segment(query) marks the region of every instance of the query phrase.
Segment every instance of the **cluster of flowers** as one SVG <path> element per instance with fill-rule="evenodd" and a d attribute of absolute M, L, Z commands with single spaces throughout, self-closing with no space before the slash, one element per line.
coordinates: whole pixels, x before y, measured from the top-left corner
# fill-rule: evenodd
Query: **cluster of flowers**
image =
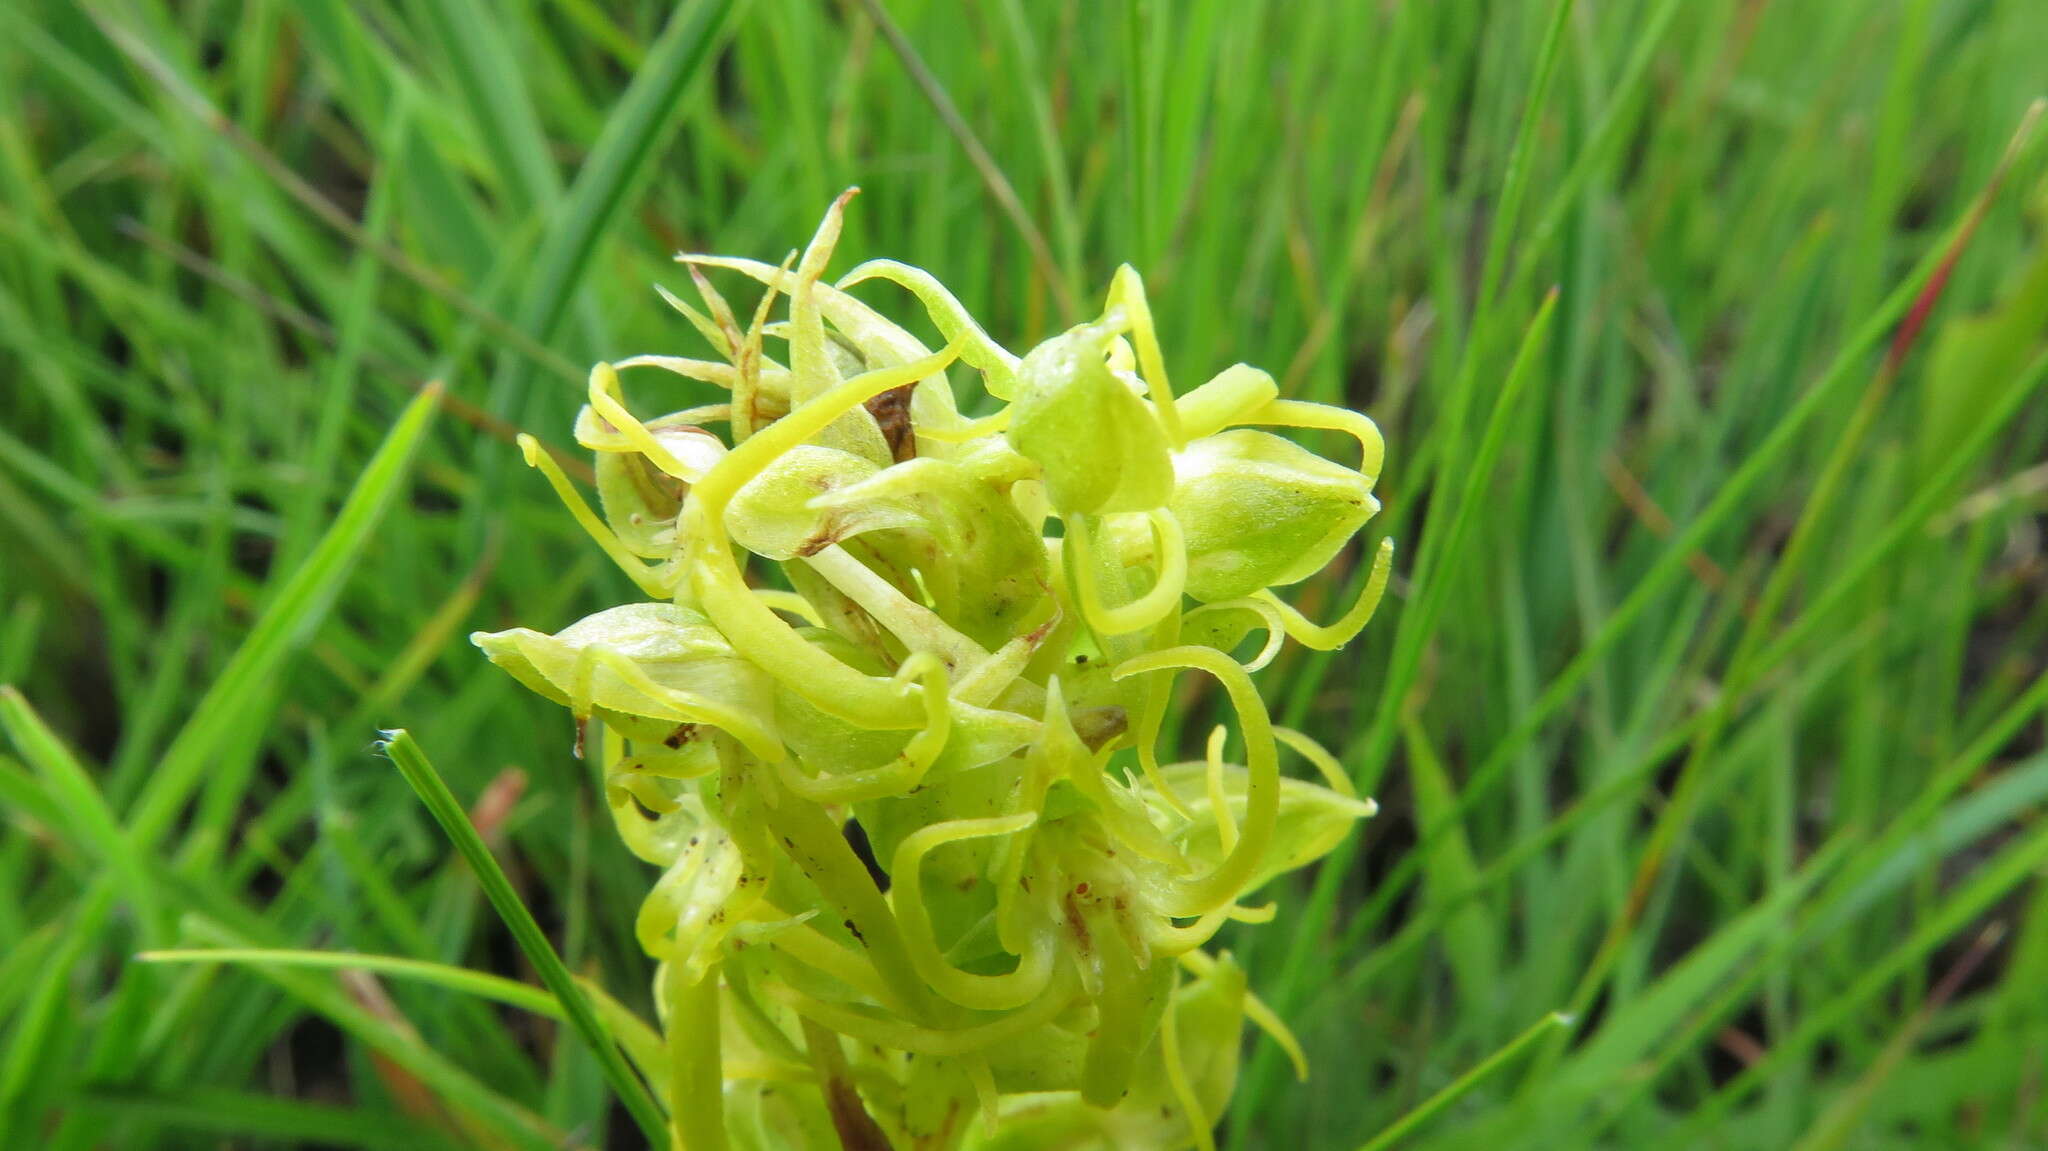
<path fill-rule="evenodd" d="M 1323 569 L 1372 514 L 1383 442 L 1362 414 L 1280 398 L 1269 374 L 1238 364 L 1180 397 L 1172 393 L 1138 274 L 1120 268 L 1101 314 L 1018 357 L 991 339 L 939 282 L 918 268 L 875 260 L 831 285 L 821 278 L 841 228 L 842 195 L 795 264 L 686 256 L 705 308 L 667 298 L 722 355 L 722 362 L 648 355 L 595 368 L 575 438 L 594 453 L 598 513 L 530 437 L 521 444 L 589 532 L 649 598 L 596 613 L 552 636 L 524 628 L 472 637 L 494 663 L 583 722 L 623 841 L 663 871 L 638 915 L 638 937 L 654 958 L 667 1049 L 639 1054 L 685 1149 L 1203 1147 L 1232 1087 L 1247 1017 L 1299 1053 L 1229 957 L 1201 950 L 1225 922 L 1271 916 L 1238 901 L 1276 874 L 1319 858 L 1372 809 L 1325 750 L 1270 721 L 1250 677 L 1287 639 L 1334 649 L 1365 626 L 1385 586 L 1392 549 L 1380 547 L 1358 602 L 1331 626 L 1315 625 L 1272 593 Z M 1162 765 L 1156 751 L 1175 673 L 1188 668 L 1218 679 L 1237 715 L 1244 765 L 1223 762 L 1227 731 L 1218 727 L 1202 760 Z M 626 408 L 616 368 L 657 368 L 729 389 L 731 401 L 642 420 Z M 907 288 L 948 343 L 937 353 L 847 290 L 872 279 Z M 1353 470 L 1253 426 L 1333 429 L 1355 437 L 1363 454 Z M 702 268 L 731 269 L 766 286 L 746 325 L 704 277 Z M 947 377 L 966 368 L 1003 407 L 983 419 L 963 416 Z M 1301 757 L 1322 784 L 1281 775 L 1283 747 Z M 1267 640 L 1248 664 L 1232 655 L 1258 630 Z"/>

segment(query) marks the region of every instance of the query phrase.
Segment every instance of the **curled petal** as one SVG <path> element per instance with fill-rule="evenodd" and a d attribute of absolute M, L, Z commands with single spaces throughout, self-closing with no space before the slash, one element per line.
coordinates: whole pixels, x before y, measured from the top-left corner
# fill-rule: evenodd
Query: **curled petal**
<path fill-rule="evenodd" d="M 1275 399 L 1238 422 L 1292 427 L 1343 431 L 1358 440 L 1361 450 L 1360 473 L 1373 480 L 1379 476 L 1384 462 L 1384 439 L 1375 422 L 1362 413 L 1339 407 L 1302 401 Z"/>
<path fill-rule="evenodd" d="M 1273 839 L 1279 814 L 1280 784 L 1276 747 L 1265 705 L 1247 674 L 1234 660 L 1209 648 L 1182 646 L 1138 656 L 1119 665 L 1112 674 L 1119 679 L 1148 672 L 1186 668 L 1206 671 L 1221 681 L 1238 715 L 1246 745 L 1249 769 L 1245 778 L 1246 812 L 1241 837 L 1209 873 L 1183 881 L 1172 915 L 1203 915 L 1227 904 L 1251 885 Z"/>
<path fill-rule="evenodd" d="M 1272 376 L 1262 370 L 1240 363 L 1231 366 L 1180 398 L 1177 404 L 1187 439 L 1193 441 L 1212 435 L 1234 424 L 1252 422 L 1252 416 L 1279 397 L 1279 389 Z"/>
<path fill-rule="evenodd" d="M 1165 1075 L 1194 1141 L 1198 1151 L 1214 1151 L 1215 1146 L 1211 1120 L 1190 1079 L 1183 1054 L 1178 1025 L 1178 996 L 1170 992 L 1167 1006 L 1161 1021 L 1160 1044 Z M 1178 991 L 1178 976 L 1176 971 L 1172 991 Z"/>
<path fill-rule="evenodd" d="M 610 364 L 599 363 L 591 371 L 588 390 L 590 409 L 633 450 L 640 453 L 669 476 L 687 482 L 695 482 L 723 455 L 722 444 L 695 429 L 679 428 L 667 438 L 656 435 L 626 408 L 620 398 L 620 386 L 616 372 Z M 708 440 L 708 447 L 698 451 L 692 441 L 700 443 Z"/>
<path fill-rule="evenodd" d="M 948 341 L 961 344 L 961 360 L 985 374 L 989 393 L 1003 400 L 1015 395 L 1018 358 L 992 340 L 947 288 L 926 271 L 892 260 L 880 259 L 861 264 L 841 278 L 836 287 L 843 290 L 872 279 L 888 280 L 910 290 L 925 307 L 935 326 Z"/>
<path fill-rule="evenodd" d="M 1179 520 L 1167 509 L 1154 509 L 1144 514 L 1153 531 L 1153 552 L 1158 561 L 1153 587 L 1133 600 L 1113 607 L 1104 604 L 1099 583 L 1103 557 L 1099 558 L 1093 537 L 1096 530 L 1091 516 L 1077 515 L 1066 520 L 1073 556 L 1073 574 L 1076 596 L 1084 619 L 1099 635 L 1110 636 L 1135 632 L 1155 624 L 1180 604 L 1188 576 L 1187 553 Z"/>
<path fill-rule="evenodd" d="M 1134 267 L 1125 263 L 1119 267 L 1112 280 L 1109 300 L 1112 308 L 1121 311 L 1135 342 L 1138 364 L 1149 390 L 1160 423 L 1171 446 L 1177 450 L 1187 442 L 1167 373 L 1142 280 Z"/>
<path fill-rule="evenodd" d="M 919 678 L 928 722 L 890 762 L 881 766 L 839 775 L 806 777 L 787 759 L 778 765 L 782 785 L 810 802 L 828 804 L 849 804 L 904 793 L 916 788 L 946 745 L 951 726 L 951 711 L 947 696 L 947 682 L 944 664 L 934 656 L 920 652 L 906 661 L 898 675 L 899 680 Z"/>
<path fill-rule="evenodd" d="M 1222 852 L 1227 853 L 1234 848 L 1237 838 L 1237 824 L 1235 814 L 1225 797 L 1223 752 L 1229 729 L 1219 724 L 1212 729 L 1206 748 L 1206 774 L 1207 795 L 1216 824 L 1218 842 Z"/>
<path fill-rule="evenodd" d="M 1318 650 L 1332 650 L 1343 647 L 1368 624 L 1376 612 L 1390 577 L 1394 546 L 1392 539 L 1385 539 L 1380 545 L 1365 586 L 1351 608 L 1334 623 L 1326 626 L 1314 624 L 1267 589 L 1254 594 L 1257 598 L 1272 605 L 1279 613 L 1287 635 L 1306 646 Z"/>
<path fill-rule="evenodd" d="M 1333 791 L 1348 798 L 1356 798 L 1356 789 L 1352 780 L 1336 757 L 1318 742 L 1304 733 L 1290 728 L 1275 726 L 1274 733 L 1278 740 L 1310 761 Z"/>
<path fill-rule="evenodd" d="M 1253 626 L 1260 626 L 1266 633 L 1266 639 L 1259 652 L 1243 665 L 1247 672 L 1257 672 L 1270 664 L 1284 645 L 1286 635 L 1283 619 L 1278 609 L 1266 601 L 1251 596 L 1202 605 L 1187 613 L 1183 620 L 1183 639 L 1224 650 L 1231 650 Z M 1246 622 L 1239 613 L 1250 614 L 1254 619 Z"/>
<path fill-rule="evenodd" d="M 951 820 L 929 825 L 904 838 L 893 855 L 891 900 L 912 961 L 922 976 L 943 996 L 963 1006 L 980 1010 L 1010 1010 L 1034 1000 L 1051 980 L 1055 955 L 1055 937 L 1049 928 L 1033 933 L 1014 971 L 1000 975 L 978 975 L 959 970 L 946 961 L 937 944 L 927 907 L 923 901 L 920 873 L 924 856 L 938 846 L 971 838 L 1008 835 L 1026 829 L 1038 819 L 1035 811 L 982 819 Z"/>
<path fill-rule="evenodd" d="M 1298 1040 L 1280 1017 L 1254 993 L 1247 990 L 1244 994 L 1244 1009 L 1246 1017 L 1269 1035 L 1288 1057 L 1294 1068 L 1298 1081 L 1307 1081 L 1309 1072 L 1309 1066 L 1305 1052 Z M 1219 960 L 1198 950 L 1184 953 L 1179 958 L 1181 963 L 1204 977 L 1220 968 Z"/>
<path fill-rule="evenodd" d="M 539 470 L 578 523 L 616 565 L 650 598 L 666 598 L 673 594 L 677 574 L 667 565 L 651 565 L 643 562 L 589 506 L 555 461 L 532 436 L 523 433 L 516 439 L 527 464 Z"/>

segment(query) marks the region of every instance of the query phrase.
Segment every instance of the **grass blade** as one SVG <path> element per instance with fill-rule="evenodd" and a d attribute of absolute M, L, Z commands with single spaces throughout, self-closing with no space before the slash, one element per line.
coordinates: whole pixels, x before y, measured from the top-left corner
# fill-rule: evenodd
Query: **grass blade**
<path fill-rule="evenodd" d="M 457 1146 L 437 1131 L 353 1106 L 314 1103 L 231 1089 L 191 1088 L 174 1091 L 91 1090 L 81 1096 L 80 1104 L 119 1119 L 138 1119 L 183 1130 L 210 1132 L 236 1141 L 258 1138 L 296 1146 L 314 1145 L 362 1148 L 366 1151 L 387 1151 L 393 1147 L 447 1149 Z"/>
<path fill-rule="evenodd" d="M 986 190 L 1025 240 L 1027 250 L 1058 304 L 1061 313 L 1069 322 L 1079 317 L 1079 305 L 1067 277 L 1062 272 L 1045 237 L 1022 202 L 1002 168 L 966 122 L 939 79 L 933 74 L 900 26 L 894 20 L 881 0 L 859 0 L 905 69 L 982 179 Z"/>
<path fill-rule="evenodd" d="M 0 684 L 0 725 L 21 751 L 24 760 L 41 775 L 60 815 L 71 823 L 72 831 L 107 860 L 125 886 L 141 920 L 153 924 L 156 917 L 153 884 L 143 861 L 121 829 L 119 821 L 87 771 L 14 686 Z"/>
<path fill-rule="evenodd" d="M 1541 1039 L 1571 1026 L 1571 1017 L 1552 1011 L 1504 1046 L 1360 1147 L 1359 1151 L 1383 1151 L 1394 1146 L 1507 1065 Z"/>
<path fill-rule="evenodd" d="M 560 1004 L 574 1030 L 596 1056 L 607 1079 L 652 1145 L 661 1147 L 667 1140 L 667 1125 L 652 1095 L 624 1060 L 612 1036 L 599 1019 L 590 1002 L 513 887 L 462 806 L 408 732 L 399 730 L 389 733 L 384 745 L 387 753 L 474 872 L 480 886 L 551 993 Z"/>
<path fill-rule="evenodd" d="M 678 6 L 609 117 L 538 245 L 529 289 L 520 310 L 520 328 L 545 342 L 554 336 L 591 263 L 598 244 L 616 220 L 676 122 L 687 87 L 701 73 L 736 0 L 691 0 Z M 530 367 L 522 361 L 510 361 L 493 388 L 492 411 L 503 416 L 519 412 Z"/>
<path fill-rule="evenodd" d="M 472 1141 L 511 1142 L 534 1151 L 553 1151 L 567 1144 L 567 1136 L 528 1109 L 503 1097 L 496 1088 L 423 1043 L 411 1028 L 365 1007 L 333 981 L 292 966 L 254 965 L 247 969 L 273 984 L 416 1079 L 417 1083 L 452 1107 L 457 1121 Z M 229 927 L 206 916 L 192 915 L 184 920 L 187 932 L 223 947 L 246 950 L 248 940 Z"/>
<path fill-rule="evenodd" d="M 439 385 L 430 385 L 408 405 L 357 482 L 330 527 L 303 564 L 290 575 L 165 752 L 138 801 L 128 829 L 136 852 L 148 852 L 171 829 L 184 805 L 209 769 L 220 770 L 219 756 L 238 732 L 250 725 L 252 701 L 264 698 L 294 653 L 309 643 L 375 528 L 398 497 L 415 452 L 429 428 L 441 394 Z"/>
<path fill-rule="evenodd" d="M 327 970 L 353 970 L 420 980 L 438 986 L 487 999 L 558 1020 L 565 1017 L 556 1000 L 545 991 L 511 979 L 434 962 L 403 957 L 328 951 L 252 948 L 205 948 L 144 951 L 134 957 L 141 963 L 190 964 L 208 963 L 294 967 Z"/>

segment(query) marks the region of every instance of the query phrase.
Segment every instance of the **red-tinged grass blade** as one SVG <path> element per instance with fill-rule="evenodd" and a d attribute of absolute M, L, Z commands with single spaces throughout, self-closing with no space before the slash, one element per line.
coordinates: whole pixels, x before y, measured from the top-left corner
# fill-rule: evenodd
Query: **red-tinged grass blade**
<path fill-rule="evenodd" d="M 2029 107 L 2012 139 L 1990 178 L 1977 197 L 1960 231 L 1951 241 L 1941 263 L 1912 306 L 1890 346 L 1883 369 L 1888 374 L 1895 374 L 1915 344 L 1933 310 L 1944 293 L 1956 264 L 1976 233 L 2015 161 L 2031 142 L 2033 132 L 2048 103 L 2048 99 L 2036 99 Z"/>

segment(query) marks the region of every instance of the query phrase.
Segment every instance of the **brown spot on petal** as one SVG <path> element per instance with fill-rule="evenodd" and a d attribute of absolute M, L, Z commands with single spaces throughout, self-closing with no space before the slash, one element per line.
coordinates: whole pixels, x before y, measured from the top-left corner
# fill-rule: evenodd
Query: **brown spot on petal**
<path fill-rule="evenodd" d="M 1075 893 L 1070 890 L 1062 900 L 1065 912 L 1065 924 L 1074 943 L 1079 957 L 1085 959 L 1093 953 L 1093 945 L 1091 935 L 1077 905 Z"/>
<path fill-rule="evenodd" d="M 866 401 L 864 407 L 874 417 L 895 462 L 904 462 L 917 456 L 915 438 L 910 409 L 911 399 L 915 383 L 888 390 Z"/>
<path fill-rule="evenodd" d="M 805 539 L 795 550 L 795 556 L 806 558 L 815 555 L 836 542 L 836 537 L 829 532 L 824 532 Z"/>

